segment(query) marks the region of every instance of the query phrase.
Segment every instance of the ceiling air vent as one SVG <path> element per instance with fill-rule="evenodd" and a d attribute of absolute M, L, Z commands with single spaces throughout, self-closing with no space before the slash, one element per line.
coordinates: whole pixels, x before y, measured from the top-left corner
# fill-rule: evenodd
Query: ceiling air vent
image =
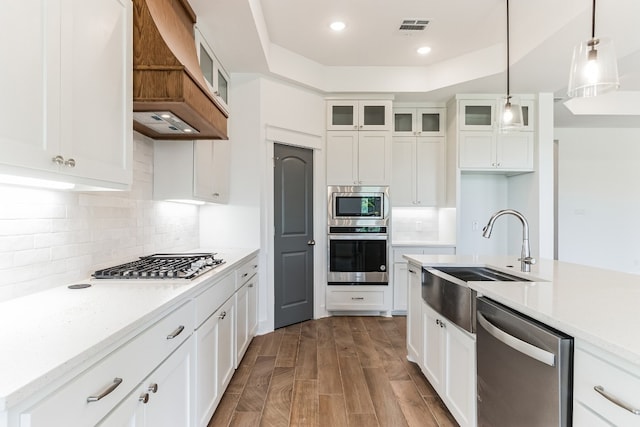
<path fill-rule="evenodd" d="M 429 23 L 429 20 L 423 20 L 407 19 L 403 20 L 399 27 L 399 31 L 424 31 Z"/>

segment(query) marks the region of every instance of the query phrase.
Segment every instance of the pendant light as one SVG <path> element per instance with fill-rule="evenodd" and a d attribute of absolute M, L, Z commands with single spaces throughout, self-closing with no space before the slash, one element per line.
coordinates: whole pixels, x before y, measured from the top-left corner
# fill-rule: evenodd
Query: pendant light
<path fill-rule="evenodd" d="M 619 82 L 616 56 L 612 40 L 605 38 L 595 38 L 595 20 L 596 0 L 593 0 L 592 13 L 592 24 L 591 39 L 581 43 L 574 48 L 569 80 L 568 97 L 591 97 L 618 89 Z"/>
<path fill-rule="evenodd" d="M 498 99 L 498 128 L 500 132 L 507 132 L 521 130 L 523 127 L 523 117 L 521 104 L 518 98 L 511 95 L 510 90 L 510 57 L 509 4 L 509 0 L 506 0 L 506 11 L 507 23 L 506 27 L 507 31 L 506 46 L 507 53 L 506 58 L 506 79 L 506 96 Z"/>

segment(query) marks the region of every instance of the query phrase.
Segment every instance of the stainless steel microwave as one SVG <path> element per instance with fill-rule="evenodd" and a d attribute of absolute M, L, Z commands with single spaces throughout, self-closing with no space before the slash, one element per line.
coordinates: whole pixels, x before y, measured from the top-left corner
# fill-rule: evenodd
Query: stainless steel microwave
<path fill-rule="evenodd" d="M 328 226 L 353 226 L 357 225 L 376 226 L 388 226 L 389 200 L 389 188 L 386 186 L 328 186 Z"/>

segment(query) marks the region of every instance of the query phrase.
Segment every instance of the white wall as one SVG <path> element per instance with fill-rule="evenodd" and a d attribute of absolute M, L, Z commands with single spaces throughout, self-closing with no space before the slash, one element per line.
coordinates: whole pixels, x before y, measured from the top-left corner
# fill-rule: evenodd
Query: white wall
<path fill-rule="evenodd" d="M 198 247 L 199 230 L 197 206 L 152 201 L 153 144 L 150 139 L 134 133 L 134 179 L 132 190 L 127 192 L 96 192 L 86 193 L 54 191 L 0 185 L 0 296 L 0 301 L 56 286 L 63 285 L 88 278 L 97 269 L 128 261 L 154 252 L 191 250 Z"/>
<path fill-rule="evenodd" d="M 559 260 L 629 272 L 640 273 L 640 164 L 640 129 L 557 128 L 554 133 L 559 145 L 558 187 L 558 222 Z"/>
<path fill-rule="evenodd" d="M 201 223 L 201 244 L 205 247 L 257 247 L 261 248 L 260 257 L 259 321 L 261 333 L 273 330 L 274 310 L 273 256 L 273 146 L 275 142 L 306 147 L 314 149 L 314 200 L 316 240 L 315 267 L 315 317 L 322 317 L 324 308 L 325 250 L 326 217 L 324 213 L 325 207 L 324 140 L 325 106 L 323 98 L 318 93 L 255 74 L 233 74 L 231 78 L 230 101 L 230 138 L 232 146 L 231 177 L 231 196 L 229 205 L 202 207 L 200 215 Z"/>

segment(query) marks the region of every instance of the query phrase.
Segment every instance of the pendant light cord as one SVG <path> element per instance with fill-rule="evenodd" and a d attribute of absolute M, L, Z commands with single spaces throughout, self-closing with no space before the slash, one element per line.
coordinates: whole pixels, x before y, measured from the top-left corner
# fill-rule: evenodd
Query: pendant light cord
<path fill-rule="evenodd" d="M 507 55 L 506 54 L 507 62 L 507 103 L 510 99 L 510 56 L 509 51 L 510 53 L 509 28 L 509 0 L 506 0 L 507 23 L 506 30 L 507 28 L 507 37 L 506 41 Z M 596 1 L 594 0 L 594 5 Z"/>
<path fill-rule="evenodd" d="M 592 31 L 591 36 L 592 40 L 595 39 L 595 20 L 596 0 L 593 0 L 592 13 Z"/>

